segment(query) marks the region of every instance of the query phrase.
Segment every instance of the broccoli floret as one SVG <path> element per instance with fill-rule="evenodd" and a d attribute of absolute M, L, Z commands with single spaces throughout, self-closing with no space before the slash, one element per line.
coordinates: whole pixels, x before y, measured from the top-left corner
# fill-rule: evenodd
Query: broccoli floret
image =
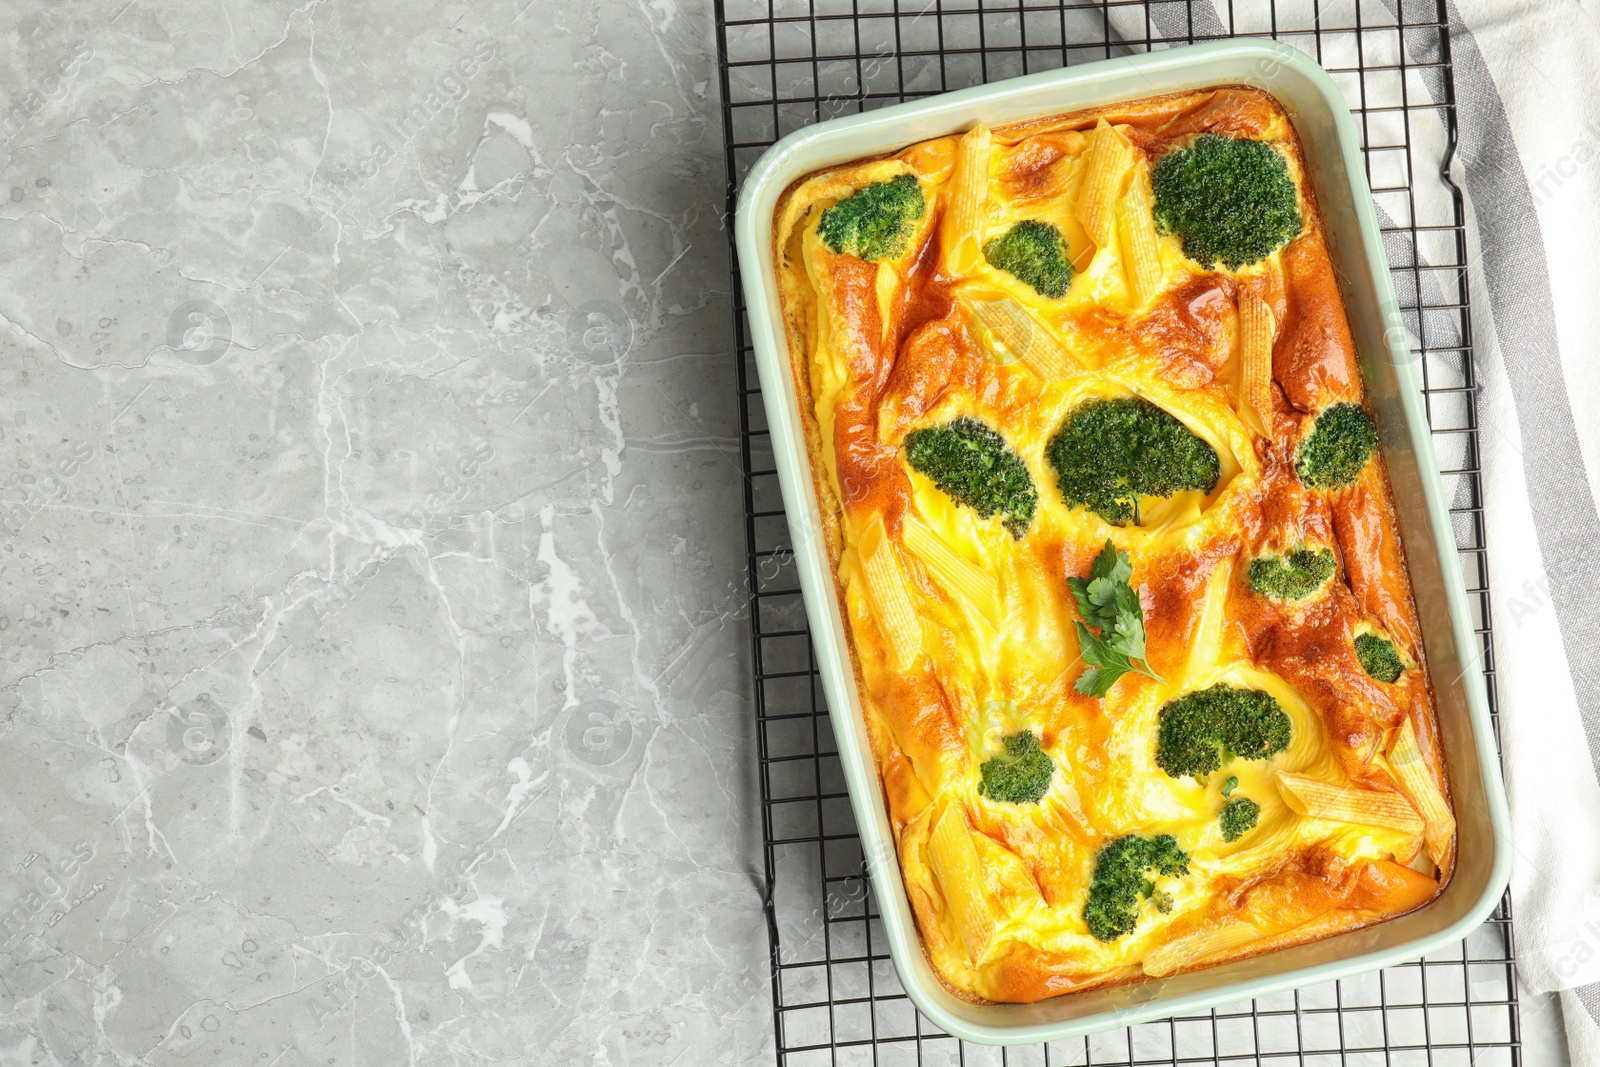
<path fill-rule="evenodd" d="M 980 765 L 981 782 L 979 793 L 990 800 L 1015 804 L 1037 803 L 1049 789 L 1054 773 L 1054 764 L 1048 755 L 1041 750 L 1038 737 L 1031 731 L 1027 730 L 1004 737 L 1005 754 L 988 759 Z"/>
<path fill-rule="evenodd" d="M 1046 298 L 1058 299 L 1067 293 L 1073 276 L 1073 270 L 1066 245 L 1059 231 L 1053 226 L 1037 220 L 1025 220 L 1017 223 L 1004 234 L 986 241 L 982 247 L 984 257 L 992 267 L 1011 274 Z"/>
<path fill-rule="evenodd" d="M 1291 721 L 1272 695 L 1258 690 L 1237 688 L 1218 683 L 1207 689 L 1190 692 L 1164 706 L 1159 715 L 1156 763 L 1171 777 L 1193 776 L 1200 779 L 1217 770 L 1230 758 L 1264 760 L 1288 748 L 1292 730 Z"/>
<path fill-rule="evenodd" d="M 869 262 L 897 258 L 906 252 L 907 245 L 926 209 L 925 201 L 919 181 L 912 174 L 902 174 L 892 179 L 865 186 L 823 212 L 818 225 L 818 235 L 833 252 L 854 255 Z"/>
<path fill-rule="evenodd" d="M 1388 684 L 1396 682 L 1404 671 L 1404 665 L 1393 643 L 1374 634 L 1364 633 L 1354 638 L 1354 646 L 1357 657 L 1364 671 L 1373 678 Z"/>
<path fill-rule="evenodd" d="M 1304 485 L 1318 489 L 1334 489 L 1354 484 L 1378 445 L 1378 433 L 1372 418 L 1361 405 L 1353 403 L 1337 403 L 1326 408 L 1317 416 L 1311 432 L 1299 445 L 1296 462 L 1296 471 Z"/>
<path fill-rule="evenodd" d="M 1219 820 L 1224 840 L 1228 842 L 1234 842 L 1256 826 L 1261 808 L 1255 801 L 1243 796 L 1234 798 L 1225 803 L 1220 813 Z"/>
<path fill-rule="evenodd" d="M 1137 923 L 1141 897 L 1152 898 L 1158 893 L 1146 872 L 1167 876 L 1179 876 L 1188 873 L 1188 856 L 1178 846 L 1174 836 L 1164 834 L 1155 837 L 1125 836 L 1111 841 L 1098 853 L 1083 916 L 1091 934 L 1102 942 L 1110 942 L 1133 931 Z M 1167 911 L 1171 907 L 1170 894 L 1167 898 Z"/>
<path fill-rule="evenodd" d="M 1228 798 L 1239 785 L 1239 781 L 1237 776 L 1231 775 L 1224 781 L 1221 791 L 1224 798 Z"/>
<path fill-rule="evenodd" d="M 1209 270 L 1219 261 L 1231 271 L 1259 262 L 1300 233 L 1302 226 L 1295 187 L 1283 156 L 1268 143 L 1203 133 L 1187 148 L 1169 151 L 1159 159 L 1153 171 L 1154 215 L 1161 233 L 1177 233 L 1186 255 Z"/>
<path fill-rule="evenodd" d="M 1251 586 L 1258 594 L 1283 601 L 1302 601 L 1318 592 L 1336 572 L 1337 566 L 1333 552 L 1329 549 L 1300 548 L 1283 555 L 1266 555 L 1252 560 L 1248 572 Z"/>
<path fill-rule="evenodd" d="M 975 419 L 962 416 L 945 425 L 915 430 L 905 438 L 904 452 L 910 467 L 932 479 L 937 487 L 958 503 L 973 508 L 983 519 L 999 514 L 1003 524 L 1016 540 L 1021 538 L 1031 523 L 1037 504 L 1037 492 L 1024 463 L 997 432 Z"/>
<path fill-rule="evenodd" d="M 1140 396 L 1089 401 L 1070 412 L 1048 444 L 1047 457 L 1055 471 L 1063 498 L 1069 506 L 1083 507 L 1119 527 L 1139 521 L 1138 507 L 1140 496 L 1167 497 L 1181 490 L 1212 491 L 1221 473 L 1216 451 L 1171 414 Z"/>

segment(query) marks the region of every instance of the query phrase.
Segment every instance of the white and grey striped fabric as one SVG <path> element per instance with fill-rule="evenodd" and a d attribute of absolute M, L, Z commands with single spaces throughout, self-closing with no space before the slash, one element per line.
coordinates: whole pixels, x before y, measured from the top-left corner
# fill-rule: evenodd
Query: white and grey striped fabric
<path fill-rule="evenodd" d="M 1458 173 L 1468 195 L 1486 511 L 1503 747 L 1513 817 L 1515 861 L 1512 889 L 1519 969 L 1535 992 L 1560 991 L 1571 1059 L 1579 1067 L 1600 1067 L 1600 505 L 1600 234 L 1600 8 L 1589 4 L 1495 0 L 1455 0 L 1452 42 L 1462 131 Z"/>
<path fill-rule="evenodd" d="M 1479 434 L 1503 749 L 1513 819 L 1515 938 L 1519 968 L 1527 992 L 1558 993 L 1574 1067 L 1600 1067 L 1600 298 L 1600 0 L 1447 0 L 1460 131 L 1451 171 L 1467 200 L 1473 358 L 1479 387 Z M 1115 27 L 1127 37 L 1203 37 L 1266 28 L 1240 24 L 1248 0 L 1218 0 L 1217 8 L 1151 5 L 1151 30 L 1129 14 Z M 1329 26 L 1332 7 L 1358 7 L 1367 26 L 1432 20 L 1435 0 L 1356 0 L 1307 8 L 1297 23 L 1296 0 L 1276 0 L 1276 27 Z M 1413 144 L 1412 161 L 1445 158 L 1445 130 L 1425 115 L 1374 111 L 1365 120 L 1371 144 Z M 1441 209 L 1442 183 L 1416 182 L 1409 208 L 1419 220 Z M 1348 47 L 1353 54 L 1321 57 L 1325 65 L 1354 67 L 1364 57 L 1354 54 L 1355 35 L 1323 32 L 1323 47 Z M 1442 60 L 1436 34 L 1408 38 L 1409 60 L 1426 64 Z M 1436 69 L 1423 69 L 1416 87 L 1436 100 L 1446 91 Z M 1417 248 L 1390 247 L 1397 262 L 1429 261 L 1426 232 Z M 1441 455 L 1442 466 L 1468 465 L 1474 457 Z M 1423 304 L 1448 302 L 1442 293 L 1415 294 Z M 1313 39 L 1289 33 L 1284 39 L 1303 48 Z M 1434 262 L 1458 263 L 1454 250 Z"/>

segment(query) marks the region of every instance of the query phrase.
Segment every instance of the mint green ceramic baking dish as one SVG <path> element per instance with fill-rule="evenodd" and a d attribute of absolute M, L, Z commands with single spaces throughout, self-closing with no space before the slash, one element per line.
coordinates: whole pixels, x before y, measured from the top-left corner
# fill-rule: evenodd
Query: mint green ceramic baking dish
<path fill-rule="evenodd" d="M 1168 50 L 1017 78 L 819 124 L 789 135 L 764 154 L 744 183 L 735 220 L 737 248 L 764 401 L 815 649 L 849 792 L 894 964 L 908 995 L 927 1018 L 956 1037 L 1007 1045 L 1057 1040 L 1332 980 L 1422 956 L 1461 939 L 1489 916 L 1509 878 L 1508 818 L 1475 636 L 1419 383 L 1368 188 L 1356 125 L 1333 80 L 1303 53 L 1276 41 L 1234 41 Z M 924 955 L 903 886 L 876 767 L 872 759 L 819 515 L 782 323 L 771 248 L 774 208 L 785 187 L 808 172 L 987 123 L 992 126 L 1104 104 L 1223 84 L 1249 84 L 1272 92 L 1289 111 L 1300 136 L 1381 429 L 1426 648 L 1437 689 L 1439 719 L 1457 807 L 1459 863 L 1440 897 L 1413 914 L 1314 943 L 1182 975 L 1059 997 L 1031 1005 L 972 1005 L 942 987 Z"/>

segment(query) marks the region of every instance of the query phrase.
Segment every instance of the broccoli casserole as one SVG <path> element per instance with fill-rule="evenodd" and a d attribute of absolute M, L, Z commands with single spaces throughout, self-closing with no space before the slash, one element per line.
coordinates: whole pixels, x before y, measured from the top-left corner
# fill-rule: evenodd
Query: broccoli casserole
<path fill-rule="evenodd" d="M 1021 1002 L 1245 957 L 1371 924 L 1427 904 L 1450 876 L 1456 838 L 1427 668 L 1375 423 L 1294 127 L 1274 98 L 1255 89 L 1224 87 L 1111 106 L 992 130 L 981 127 L 803 177 L 778 202 L 773 246 L 786 333 L 857 682 L 909 898 L 928 958 L 950 990 L 975 1001 Z"/>

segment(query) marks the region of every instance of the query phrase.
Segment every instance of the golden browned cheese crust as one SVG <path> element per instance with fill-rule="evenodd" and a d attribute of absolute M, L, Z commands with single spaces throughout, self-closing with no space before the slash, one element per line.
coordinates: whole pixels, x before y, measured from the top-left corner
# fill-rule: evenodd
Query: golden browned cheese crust
<path fill-rule="evenodd" d="M 1450 876 L 1454 839 L 1428 673 L 1382 456 L 1375 457 L 1348 489 L 1307 489 L 1295 473 L 1296 448 L 1319 411 L 1336 402 L 1367 404 L 1354 345 L 1295 129 L 1273 97 L 1251 88 L 1224 87 L 1096 109 L 991 131 L 978 233 L 952 232 L 961 134 L 810 175 L 790 187 L 777 206 L 774 247 L 789 348 L 856 676 L 909 896 L 928 958 L 951 991 L 973 1000 L 1019 1002 L 1241 958 L 1378 922 L 1428 903 Z M 1206 270 L 1184 256 L 1178 237 L 1158 234 L 1159 278 L 1153 289 L 1136 283 L 1130 227 L 1149 223 L 1148 172 L 1155 159 L 1207 132 L 1273 144 L 1299 189 L 1302 233 L 1261 263 L 1236 271 Z M 1140 395 L 1174 415 L 1218 453 L 1221 475 L 1213 491 L 1148 501 L 1137 525 L 1115 526 L 1062 500 L 1045 448 L 1065 415 L 1088 399 Z M 1169 777 L 1154 761 L 1160 708 L 1183 694 L 1219 683 L 1267 691 L 1291 718 L 1290 746 L 1268 760 L 1234 759 L 1204 780 Z M 1024 462 L 1038 490 L 1038 510 L 1023 538 L 951 500 L 904 459 L 906 435 L 963 415 L 994 427 Z M 1084 575 L 1108 538 L 1129 555 L 1148 633 L 1148 663 L 1165 681 L 1128 673 L 1100 700 L 1073 690 L 1082 668 L 1067 577 Z M 1096 856 L 1105 844 L 1127 834 L 1171 834 L 1190 859 L 1187 875 L 1160 879 L 1133 932 L 1106 942 L 1091 935 L 1083 914 Z M 903 257 L 876 263 L 831 250 L 816 231 L 822 212 L 856 190 L 907 173 L 918 178 L 928 206 Z M 1027 217 L 1057 226 L 1077 271 L 1066 295 L 1048 300 L 974 254 L 983 241 Z M 981 765 L 1020 730 L 1033 731 L 1056 768 L 1039 803 L 1001 803 L 980 793 Z M 1332 549 L 1340 567 L 1326 590 L 1298 604 L 1268 600 L 1249 586 L 1251 559 L 1300 547 Z M 1101 245 L 1083 224 L 1085 173 L 1103 119 L 1124 146 Z M 1270 309 L 1270 412 L 1248 404 L 1241 306 Z M 1368 677 L 1352 646 L 1362 632 L 1389 637 L 1408 668 L 1393 685 Z M 1024 311 L 1047 356 L 1002 343 L 976 301 Z M 1261 806 L 1256 828 L 1230 843 L 1217 823 L 1226 779 Z M 1353 815 L 1307 802 L 1286 783 L 1307 781 L 1360 801 Z M 1374 797 L 1420 817 L 1362 821 Z M 896 605 L 910 605 L 913 637 L 891 623 Z M 952 554 L 982 597 L 948 577 Z M 929 534 L 943 545 L 943 570 L 925 546 Z"/>

